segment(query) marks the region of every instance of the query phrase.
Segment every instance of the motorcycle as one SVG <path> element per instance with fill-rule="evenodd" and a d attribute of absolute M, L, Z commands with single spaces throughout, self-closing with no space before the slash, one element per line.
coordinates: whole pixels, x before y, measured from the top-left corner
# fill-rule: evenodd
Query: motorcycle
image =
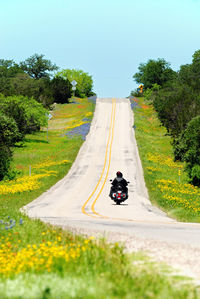
<path fill-rule="evenodd" d="M 128 194 L 125 190 L 124 192 L 124 185 L 123 187 L 121 183 L 120 185 L 120 181 L 110 193 L 110 196 L 113 201 L 118 205 L 119 205 L 123 202 L 128 199 Z M 127 182 L 128 184 L 131 182 Z M 112 180 L 109 181 L 112 182 Z"/>

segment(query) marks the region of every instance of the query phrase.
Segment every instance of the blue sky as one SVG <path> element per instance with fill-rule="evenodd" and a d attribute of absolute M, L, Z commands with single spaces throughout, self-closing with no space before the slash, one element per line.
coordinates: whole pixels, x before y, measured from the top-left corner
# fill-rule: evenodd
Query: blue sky
<path fill-rule="evenodd" d="M 170 62 L 173 69 L 177 70 L 182 64 L 190 63 L 194 52 L 200 48 L 199 34 L 200 30 L 200 0 L 142 0 L 138 1 L 134 0 L 0 0 L 0 59 L 13 59 L 17 62 L 24 60 L 35 53 L 42 54 L 61 68 L 74 68 L 81 69 L 93 76 L 94 84 L 94 91 L 101 97 L 124 97 L 129 95 L 131 90 L 135 89 L 137 85 L 131 77 L 137 70 L 139 63 L 152 59 L 163 58 Z"/>

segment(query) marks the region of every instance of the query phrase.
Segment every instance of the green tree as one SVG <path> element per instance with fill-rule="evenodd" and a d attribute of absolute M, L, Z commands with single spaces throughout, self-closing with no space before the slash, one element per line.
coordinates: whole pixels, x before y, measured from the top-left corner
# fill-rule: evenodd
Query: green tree
<path fill-rule="evenodd" d="M 15 119 L 10 118 L 4 114 L 2 113 L 4 112 L 0 111 L 0 180 L 4 179 L 3 178 L 8 172 L 10 166 L 10 162 L 12 157 L 12 152 L 11 148 L 17 140 L 19 135 L 18 127 L 17 126 L 14 120 Z"/>
<path fill-rule="evenodd" d="M 0 93 L 2 93 L 6 95 L 7 96 L 12 94 L 11 80 L 18 74 L 22 74 L 23 72 L 23 70 L 12 60 L 8 60 L 0 59 Z"/>
<path fill-rule="evenodd" d="M 194 91 L 199 93 L 200 91 L 200 50 L 198 50 L 192 55 L 193 59 L 191 64 L 182 65 L 178 73 L 178 79 L 180 83 L 185 84 L 186 84 L 191 87 Z"/>
<path fill-rule="evenodd" d="M 161 122 L 167 129 L 168 133 L 174 138 L 177 138 L 182 131 L 186 128 L 188 122 L 194 117 L 200 113 L 200 96 L 193 92 L 192 88 L 188 86 L 181 84 L 175 81 L 169 87 L 163 88 L 157 92 L 153 103 L 156 111 Z"/>
<path fill-rule="evenodd" d="M 21 95 L 26 96 L 30 98 L 32 97 L 38 101 L 38 102 L 42 103 L 44 107 L 50 107 L 50 106 L 53 102 L 53 94 L 51 86 L 51 82 L 49 78 L 42 78 L 37 80 L 30 77 L 27 73 L 20 74 L 22 73 L 15 75 L 15 77 L 11 79 L 10 84 L 12 93 L 10 94 L 15 95 Z"/>
<path fill-rule="evenodd" d="M 143 84 L 144 85 L 144 89 L 151 88 L 154 84 L 158 84 L 160 86 L 164 86 L 165 83 L 171 80 L 176 76 L 176 72 L 175 72 L 170 68 L 170 64 L 163 59 L 158 58 L 160 59 L 155 60 L 151 59 L 146 63 L 141 63 L 138 68 L 140 72 L 138 72 L 133 75 L 133 79 L 139 84 Z"/>
<path fill-rule="evenodd" d="M 152 88 L 148 88 L 145 90 L 143 95 L 147 101 L 152 102 L 154 101 L 157 94 L 161 87 L 156 83 L 154 84 L 153 84 Z"/>
<path fill-rule="evenodd" d="M 71 90 L 71 84 L 68 79 L 64 79 L 61 77 L 55 77 L 51 82 L 51 87 L 53 95 L 54 101 L 57 103 L 66 103 L 70 102 L 68 100 L 71 96 L 72 91 Z"/>
<path fill-rule="evenodd" d="M 57 76 L 67 79 L 71 82 L 74 80 L 77 82 L 76 88 L 75 95 L 79 97 L 87 97 L 93 95 L 92 89 L 93 87 L 93 82 L 92 75 L 91 77 L 88 73 L 84 72 L 81 70 L 71 69 L 73 70 L 67 69 L 66 69 L 57 73 Z"/>
<path fill-rule="evenodd" d="M 19 132 L 18 140 L 22 140 L 25 135 L 25 134 L 33 132 L 39 130 L 41 126 L 46 126 L 47 124 L 47 119 L 46 115 L 47 111 L 42 105 L 32 98 L 25 97 L 21 96 L 14 96 L 6 97 L 2 95 L 0 95 L 0 111 L 1 111 L 7 116 L 14 119 L 17 125 Z"/>
<path fill-rule="evenodd" d="M 187 127 L 182 136 L 182 141 L 181 141 L 184 152 L 184 159 L 186 163 L 186 171 L 187 171 L 192 183 L 200 187 L 200 115 L 191 120 L 188 124 Z"/>
<path fill-rule="evenodd" d="M 35 54 L 33 55 L 24 61 L 20 63 L 20 65 L 21 69 L 25 71 L 29 76 L 35 79 L 45 78 L 49 78 L 51 72 L 58 70 L 58 67 L 49 60 L 45 59 L 44 60 L 44 55 Z"/>

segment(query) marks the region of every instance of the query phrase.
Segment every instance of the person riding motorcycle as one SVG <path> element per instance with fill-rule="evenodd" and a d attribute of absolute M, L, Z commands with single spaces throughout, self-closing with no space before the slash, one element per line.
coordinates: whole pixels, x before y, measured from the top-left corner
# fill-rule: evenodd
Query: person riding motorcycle
<path fill-rule="evenodd" d="M 127 195 L 127 199 L 128 197 L 128 189 L 127 187 L 128 183 L 123 177 L 123 175 L 119 170 L 116 174 L 116 178 L 113 180 L 111 184 L 112 184 L 109 196 L 111 197 L 112 196 L 112 192 L 114 192 L 117 185 L 120 183 L 121 186 L 122 184 L 123 190 Z"/>

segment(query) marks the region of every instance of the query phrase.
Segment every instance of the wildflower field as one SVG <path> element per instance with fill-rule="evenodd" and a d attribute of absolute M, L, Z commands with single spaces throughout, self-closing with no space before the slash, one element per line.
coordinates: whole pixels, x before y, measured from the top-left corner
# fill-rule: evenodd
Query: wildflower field
<path fill-rule="evenodd" d="M 40 195 L 52 186 L 68 172 L 88 131 L 94 109 L 94 104 L 86 99 L 77 99 L 72 104 L 59 105 L 51 112 L 52 116 L 48 126 L 48 135 L 45 127 L 41 132 L 31 135 L 27 135 L 24 144 L 18 144 L 14 151 L 14 158 L 12 164 L 17 176 L 11 180 L 0 181 L 0 298 L 30 299 L 65 298 L 167 298 L 200 298 L 196 288 L 192 286 L 190 281 L 185 280 L 183 285 L 183 278 L 171 275 L 169 269 L 160 265 L 152 263 L 148 258 L 138 253 L 130 255 L 125 254 L 122 246 L 116 243 L 111 245 L 107 244 L 105 240 L 97 240 L 93 237 L 82 237 L 44 223 L 38 220 L 32 220 L 19 212 L 20 208 Z"/>
<path fill-rule="evenodd" d="M 131 100 L 134 111 L 134 115 L 135 121 L 134 125 L 136 137 L 140 155 L 142 162 L 145 179 L 151 201 L 156 205 L 168 212 L 169 216 L 173 217 L 181 221 L 200 222 L 200 189 L 190 184 L 187 175 L 184 171 L 184 163 L 178 162 L 174 162 L 170 137 L 168 136 L 165 128 L 161 126 L 152 105 L 145 102 L 143 98 L 137 99 L 135 98 Z"/>

